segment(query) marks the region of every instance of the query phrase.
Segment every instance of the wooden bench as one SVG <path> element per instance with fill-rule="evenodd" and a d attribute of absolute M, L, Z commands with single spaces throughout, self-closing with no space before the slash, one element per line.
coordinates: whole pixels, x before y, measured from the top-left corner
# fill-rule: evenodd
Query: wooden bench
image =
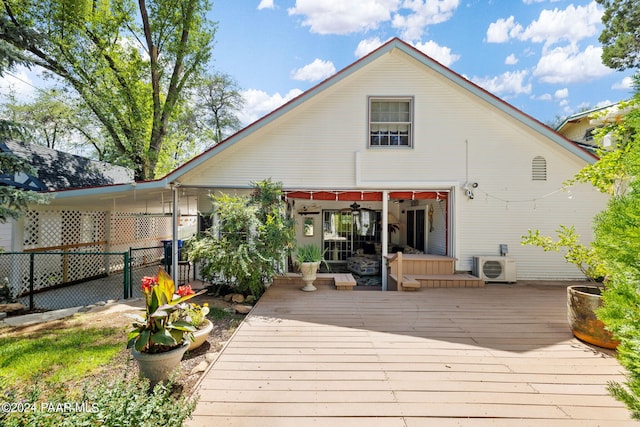
<path fill-rule="evenodd" d="M 333 276 L 335 285 L 337 290 L 351 290 L 358 284 L 352 274 L 334 274 Z"/>

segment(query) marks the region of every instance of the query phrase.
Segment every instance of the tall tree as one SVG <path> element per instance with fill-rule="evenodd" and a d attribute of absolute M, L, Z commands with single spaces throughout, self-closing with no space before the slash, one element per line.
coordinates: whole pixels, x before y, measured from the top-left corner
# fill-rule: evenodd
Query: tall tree
<path fill-rule="evenodd" d="M 100 127 L 93 115 L 85 114 L 86 108 L 79 98 L 70 95 L 66 92 L 53 89 L 41 89 L 36 92 L 36 98 L 32 101 L 22 101 L 13 93 L 7 95 L 5 100 L 0 106 L 0 114 L 13 121 L 21 123 L 28 131 L 24 136 L 25 141 L 42 145 L 46 147 L 101 160 L 110 160 L 105 158 L 105 147 L 100 134 Z"/>
<path fill-rule="evenodd" d="M 47 196 L 36 192 L 5 185 L 0 185 L 0 223 L 4 223 L 10 219 L 18 219 L 30 204 L 41 204 L 49 202 Z M 20 50 L 11 45 L 4 43 L 0 40 L 0 77 L 7 71 L 19 65 L 30 67 L 30 62 L 22 56 Z M 34 174 L 36 173 L 28 164 L 9 153 L 0 152 L 0 175 L 10 176 L 15 174 L 26 173 Z M 24 131 L 23 127 L 16 122 L 0 118 L 0 139 L 19 138 Z M 20 31 L 13 35 L 19 44 L 32 43 L 36 41 L 35 34 L 29 31 Z M 0 32 L 4 27 L 4 17 L 0 17 Z"/>
<path fill-rule="evenodd" d="M 203 110 L 206 126 L 213 129 L 215 143 L 220 143 L 227 134 L 241 129 L 241 123 L 236 113 L 240 111 L 244 104 L 244 99 L 240 93 L 240 89 L 237 83 L 230 75 L 223 73 L 218 73 L 206 77 L 201 84 L 201 90 L 198 92 L 199 104 Z"/>
<path fill-rule="evenodd" d="M 603 44 L 603 50 L 602 59 L 604 64 L 610 68 L 622 71 L 631 68 L 640 68 L 640 3 L 636 0 L 596 0 L 597 3 L 605 7 L 605 11 L 602 20 L 605 27 L 598 40 Z"/>
<path fill-rule="evenodd" d="M 210 57 L 216 25 L 205 17 L 210 7 L 208 0 L 138 0 L 136 4 L 130 0 L 2 0 L 4 16 L 0 23 L 0 39 L 27 53 L 32 62 L 58 76 L 78 93 L 87 107 L 97 118 L 105 129 L 122 164 L 132 167 L 138 180 L 153 178 L 159 156 L 165 148 L 164 144 L 174 112 L 183 99 L 183 93 L 198 79 Z M 41 39 L 40 43 L 26 42 L 16 37 L 21 31 L 34 30 Z"/>

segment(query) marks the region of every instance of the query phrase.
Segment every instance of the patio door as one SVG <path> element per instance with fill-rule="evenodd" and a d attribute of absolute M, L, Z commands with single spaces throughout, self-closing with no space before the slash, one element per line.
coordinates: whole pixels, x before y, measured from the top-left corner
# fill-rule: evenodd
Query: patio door
<path fill-rule="evenodd" d="M 355 212 L 348 210 L 323 210 L 323 248 L 326 252 L 325 257 L 328 262 L 346 262 L 348 258 L 352 256 L 356 250 L 361 248 L 366 244 L 379 243 L 381 239 L 380 227 L 381 219 L 381 211 L 365 210 Z"/>
<path fill-rule="evenodd" d="M 424 209 L 420 209 L 416 210 L 407 210 L 407 222 L 406 226 L 407 232 L 407 245 L 419 250 L 426 252 L 425 250 L 426 234 L 426 213 Z"/>

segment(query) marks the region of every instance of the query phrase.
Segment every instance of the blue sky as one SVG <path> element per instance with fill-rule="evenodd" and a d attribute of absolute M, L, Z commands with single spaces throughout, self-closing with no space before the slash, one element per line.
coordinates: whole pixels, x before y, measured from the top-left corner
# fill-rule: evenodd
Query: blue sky
<path fill-rule="evenodd" d="M 603 10 L 595 1 L 588 0 L 261 0 L 215 0 L 211 15 L 218 23 L 213 67 L 234 77 L 242 88 L 247 103 L 242 118 L 246 124 L 271 111 L 282 103 L 342 69 L 392 37 L 399 37 L 448 67 L 537 119 L 546 123 L 590 107 L 606 105 L 631 97 L 631 71 L 615 72 L 600 63 L 601 47 L 598 37 L 602 29 L 601 18 Z"/>
<path fill-rule="evenodd" d="M 609 104 L 631 97 L 631 71 L 616 72 L 602 65 L 600 42 L 602 8 L 591 0 L 235 0 L 214 0 L 210 18 L 219 23 L 211 70 L 229 74 L 238 82 L 246 101 L 240 120 L 246 125 L 354 62 L 392 37 L 399 37 L 436 60 L 542 122 L 547 123 L 585 109 Z M 0 80 L 0 94 L 12 83 L 18 94 L 27 94 L 42 82 L 33 73 L 17 70 L 18 81 L 9 75 Z"/>

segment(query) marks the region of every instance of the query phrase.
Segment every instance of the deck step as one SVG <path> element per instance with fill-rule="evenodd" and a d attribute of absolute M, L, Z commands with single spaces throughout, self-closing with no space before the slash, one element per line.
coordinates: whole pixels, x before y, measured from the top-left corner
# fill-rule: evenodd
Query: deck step
<path fill-rule="evenodd" d="M 426 275 L 407 275 L 411 278 L 419 282 L 422 288 L 458 288 L 481 287 L 485 287 L 485 282 L 478 277 L 470 274 L 462 273 L 456 274 Z"/>
<path fill-rule="evenodd" d="M 337 290 L 351 290 L 358 284 L 352 274 L 334 274 L 334 283 Z"/>

